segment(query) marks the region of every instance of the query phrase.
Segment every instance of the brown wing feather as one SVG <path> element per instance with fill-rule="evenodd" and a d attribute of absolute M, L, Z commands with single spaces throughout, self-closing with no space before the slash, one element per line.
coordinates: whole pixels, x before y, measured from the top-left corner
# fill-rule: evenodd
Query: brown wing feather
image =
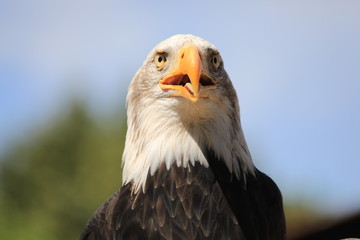
<path fill-rule="evenodd" d="M 256 169 L 255 172 L 255 176 L 248 174 L 245 176 L 241 176 L 240 180 L 231 174 L 221 159 L 216 158 L 215 154 L 211 151 L 207 149 L 206 154 L 211 168 L 216 170 L 214 172 L 216 180 L 219 184 L 223 193 L 235 215 L 247 239 L 272 240 L 285 239 L 285 218 L 283 208 L 281 192 L 272 179 L 263 173 Z M 213 195 L 217 196 L 220 194 L 215 194 Z"/>

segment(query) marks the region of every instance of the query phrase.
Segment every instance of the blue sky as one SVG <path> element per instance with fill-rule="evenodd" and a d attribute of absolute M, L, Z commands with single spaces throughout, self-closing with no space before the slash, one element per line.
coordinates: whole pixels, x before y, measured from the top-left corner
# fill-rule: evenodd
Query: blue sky
<path fill-rule="evenodd" d="M 360 1 L 227 1 L 189 1 L 164 3 L 159 1 L 54 1 L 12 1 L 0 0 L 0 153 L 16 141 L 30 137 L 37 127 L 47 124 L 75 97 L 86 100 L 94 113 L 100 116 L 108 110 L 123 108 L 128 85 L 133 75 L 141 65 L 149 51 L 159 42 L 177 33 L 190 33 L 203 37 L 216 45 L 220 50 L 227 70 L 237 90 L 240 102 L 243 128 L 256 165 L 274 179 L 280 187 L 286 201 L 293 200 L 308 202 L 321 211 L 333 213 L 347 213 L 360 209 Z"/>

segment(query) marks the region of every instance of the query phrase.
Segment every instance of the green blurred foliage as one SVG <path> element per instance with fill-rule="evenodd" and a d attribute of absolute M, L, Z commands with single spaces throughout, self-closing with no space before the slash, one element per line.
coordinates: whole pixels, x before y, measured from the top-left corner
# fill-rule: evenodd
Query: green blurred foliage
<path fill-rule="evenodd" d="M 287 239 L 291 240 L 292 239 L 297 239 L 310 233 L 322 228 L 335 221 L 337 219 L 333 216 L 330 216 L 324 213 L 319 212 L 314 209 L 310 208 L 308 204 L 298 202 L 285 203 L 285 211 L 287 226 Z"/>
<path fill-rule="evenodd" d="M 75 103 L 68 112 L 58 119 L 53 125 L 44 127 L 35 136 L 10 150 L 0 161 L 0 239 L 24 239 L 35 240 L 78 239 L 88 219 L 97 208 L 121 186 L 121 159 L 125 137 L 126 127 L 125 115 L 118 114 L 108 115 L 111 120 L 103 119 L 96 122 L 87 112 L 86 107 L 79 103 Z M 323 217 L 310 210 L 308 206 L 292 204 L 286 206 L 286 213 L 289 239 L 299 234 Z"/>
<path fill-rule="evenodd" d="M 48 127 L 32 139 L 12 149 L 0 162 L 0 239 L 78 239 L 81 232 L 87 220 L 96 209 L 102 203 L 121 186 L 121 157 L 123 149 L 126 126 L 124 119 L 117 118 L 118 122 L 109 124 L 98 124 L 87 114 L 85 106 L 75 103 L 68 115 L 51 127 Z"/>

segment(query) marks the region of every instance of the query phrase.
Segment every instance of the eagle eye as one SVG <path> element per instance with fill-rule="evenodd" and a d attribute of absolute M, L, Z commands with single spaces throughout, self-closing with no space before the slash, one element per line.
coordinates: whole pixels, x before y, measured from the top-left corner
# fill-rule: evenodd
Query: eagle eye
<path fill-rule="evenodd" d="M 210 60 L 211 63 L 215 71 L 218 69 L 221 63 L 221 58 L 219 54 L 216 54 L 212 56 Z"/>
<path fill-rule="evenodd" d="M 167 60 L 166 55 L 166 53 L 164 52 L 158 52 L 155 56 L 154 60 L 155 64 L 158 69 L 162 69 L 164 66 Z"/>

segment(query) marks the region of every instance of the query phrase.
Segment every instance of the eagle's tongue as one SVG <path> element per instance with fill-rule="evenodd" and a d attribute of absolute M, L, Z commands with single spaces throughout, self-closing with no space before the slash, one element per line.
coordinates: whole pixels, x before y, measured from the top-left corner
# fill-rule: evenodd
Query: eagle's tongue
<path fill-rule="evenodd" d="M 187 83 L 186 83 L 184 87 L 188 90 L 191 95 L 192 95 L 194 94 L 194 90 L 193 85 L 189 82 Z"/>

